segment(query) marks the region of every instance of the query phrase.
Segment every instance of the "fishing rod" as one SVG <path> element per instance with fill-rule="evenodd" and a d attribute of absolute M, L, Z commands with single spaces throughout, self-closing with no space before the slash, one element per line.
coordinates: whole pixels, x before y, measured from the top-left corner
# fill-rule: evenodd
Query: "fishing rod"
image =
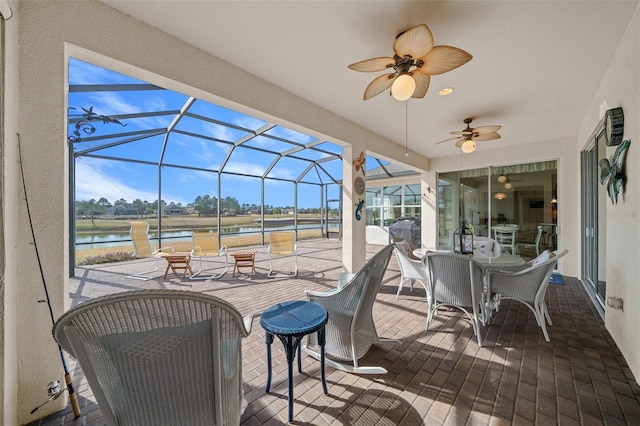
<path fill-rule="evenodd" d="M 69 394 L 69 398 L 75 418 L 80 417 L 81 413 L 78 402 L 72 382 L 71 377 L 63 351 L 58 343 L 58 348 L 64 372 L 64 377 L 67 388 L 61 389 L 58 381 L 49 383 L 48 388 L 49 399 L 32 410 L 31 414 L 35 413 L 39 408 L 48 402 L 57 399 L 66 389 Z M 37 245 L 27 195 L 21 151 L 20 135 L 16 132 L 17 138 L 20 169 L 23 186 L 24 196 L 29 223 L 34 247 L 47 303 L 51 319 L 53 325 L 55 324 L 55 320 L 47 286 Z"/>

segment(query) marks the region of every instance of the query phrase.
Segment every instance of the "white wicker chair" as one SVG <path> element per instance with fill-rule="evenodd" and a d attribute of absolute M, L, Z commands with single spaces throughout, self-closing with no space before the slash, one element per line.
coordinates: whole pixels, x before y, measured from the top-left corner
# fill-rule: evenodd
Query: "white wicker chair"
<path fill-rule="evenodd" d="M 491 298 L 491 307 L 497 308 L 502 299 L 513 299 L 525 304 L 533 313 L 537 323 L 542 330 L 546 341 L 550 340 L 545 324 L 553 325 L 545 302 L 545 297 L 551 275 L 559 259 L 568 253 L 567 249 L 541 262 L 532 261 L 527 268 L 516 272 L 502 271 L 488 271 L 486 278 L 487 291 Z M 490 309 L 487 314 L 492 314 Z"/>
<path fill-rule="evenodd" d="M 251 315 L 243 318 L 235 307 L 216 297 L 195 292 L 175 290 L 139 290 L 100 297 L 72 308 L 55 323 L 52 333 L 61 347 L 77 358 L 108 425 L 238 425 L 245 406 L 243 397 L 242 376 L 241 339 L 249 334 L 251 326 Z"/>
<path fill-rule="evenodd" d="M 326 337 L 325 351 L 326 357 L 325 361 L 328 365 L 346 372 L 364 374 L 383 374 L 387 372 L 383 367 L 368 367 L 360 366 L 358 362 L 367 352 L 374 342 L 401 344 L 400 340 L 379 339 L 375 326 L 372 313 L 373 305 L 393 250 L 395 245 L 389 244 L 365 263 L 361 269 L 347 282 L 340 287 L 326 293 L 322 292 L 306 291 L 308 300 L 320 304 L 326 308 L 329 315 L 328 322 L 325 327 Z M 307 344 L 303 346 L 304 350 L 315 358 L 320 359 L 316 333 L 307 336 Z M 349 361 L 352 365 L 343 363 Z"/>
<path fill-rule="evenodd" d="M 418 281 L 425 289 L 427 297 L 427 301 L 429 301 L 429 289 L 427 283 L 427 272 L 424 264 L 419 260 L 411 258 L 408 252 L 409 248 L 408 242 L 403 240 L 394 242 L 395 246 L 394 252 L 398 262 L 401 274 L 401 277 L 396 296 L 398 298 L 402 289 L 405 280 L 410 282 L 410 290 L 413 290 L 414 282 Z"/>
<path fill-rule="evenodd" d="M 432 298 L 429 304 L 426 327 L 427 330 L 433 317 L 440 307 L 447 306 L 462 310 L 470 319 L 474 333 L 477 337 L 478 345 L 482 346 L 482 341 L 480 329 L 480 324 L 485 318 L 485 306 L 483 294 L 483 281 L 484 269 L 482 265 L 468 256 L 451 253 L 441 253 L 434 252 L 425 254 L 424 262 L 428 272 Z"/>

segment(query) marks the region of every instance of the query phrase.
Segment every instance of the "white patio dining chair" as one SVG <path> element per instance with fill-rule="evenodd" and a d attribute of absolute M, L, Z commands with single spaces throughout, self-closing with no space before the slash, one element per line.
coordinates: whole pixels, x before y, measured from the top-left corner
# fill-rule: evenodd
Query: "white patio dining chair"
<path fill-rule="evenodd" d="M 546 341 L 551 342 L 545 324 L 553 325 L 545 302 L 545 298 L 551 275 L 559 259 L 568 253 L 568 249 L 556 254 L 547 250 L 527 264 L 527 268 L 516 272 L 493 270 L 487 273 L 486 278 L 487 292 L 491 299 L 490 306 L 497 308 L 503 299 L 513 299 L 525 304 L 533 313 L 539 327 L 541 328 Z M 488 315 L 491 315 L 491 310 L 488 310 Z"/>
<path fill-rule="evenodd" d="M 245 406 L 242 385 L 242 339 L 250 334 L 252 315 L 243 318 L 234 306 L 216 297 L 196 292 L 176 290 L 139 290 L 103 296 L 78 305 L 67 312 L 58 319 L 53 328 L 54 337 L 61 347 L 78 361 L 108 425 L 238 425 Z"/>
<path fill-rule="evenodd" d="M 501 246 L 502 251 L 508 250 L 513 255 L 518 255 L 517 240 L 517 226 L 495 226 L 493 228 L 494 238 Z"/>
<path fill-rule="evenodd" d="M 427 272 L 425 266 L 421 260 L 410 257 L 411 245 L 405 240 L 401 240 L 399 241 L 393 241 L 395 246 L 394 251 L 400 269 L 401 275 L 396 298 L 398 298 L 405 282 L 409 280 L 410 286 L 410 290 L 413 290 L 414 283 L 417 281 L 425 288 L 427 299 L 429 302 L 429 288 L 427 284 Z"/>
<path fill-rule="evenodd" d="M 334 368 L 351 373 L 366 374 L 383 374 L 388 371 L 382 367 L 359 366 L 359 361 L 368 351 L 373 343 L 386 343 L 401 344 L 400 340 L 382 339 L 378 337 L 372 313 L 373 305 L 394 248 L 394 244 L 389 244 L 370 259 L 345 283 L 340 287 L 327 292 L 306 291 L 307 299 L 312 302 L 319 303 L 327 309 L 329 318 L 325 328 L 326 339 L 325 350 L 325 364 Z M 320 359 L 316 332 L 307 337 L 303 350 L 315 358 Z"/>
<path fill-rule="evenodd" d="M 166 254 L 175 252 L 174 251 L 173 247 L 159 248 L 158 249 L 152 245 L 148 234 L 149 228 L 149 223 L 145 221 L 131 221 L 130 235 L 134 251 L 133 252 L 132 257 L 137 258 L 153 258 L 154 268 L 150 270 L 132 275 L 127 277 L 128 278 L 143 280 L 148 280 L 154 277 L 148 274 L 158 271 L 158 259 L 163 258 Z"/>
<path fill-rule="evenodd" d="M 523 251 L 519 248 L 532 248 L 535 249 L 536 255 L 537 257 L 540 253 L 540 243 L 542 239 L 544 232 L 544 227 L 543 225 L 539 225 L 536 230 L 536 234 L 534 238 L 534 242 L 532 243 L 518 243 L 519 249 L 519 253 Z"/>
<path fill-rule="evenodd" d="M 483 281 L 484 269 L 482 265 L 469 256 L 452 253 L 443 253 L 433 252 L 425 254 L 424 261 L 427 268 L 431 290 L 431 302 L 428 307 L 427 321 L 425 329 L 428 329 L 434 314 L 442 307 L 450 307 L 462 310 L 471 321 L 473 331 L 477 338 L 478 345 L 482 346 L 480 323 L 484 323 L 485 317 L 485 302 L 483 294 Z"/>

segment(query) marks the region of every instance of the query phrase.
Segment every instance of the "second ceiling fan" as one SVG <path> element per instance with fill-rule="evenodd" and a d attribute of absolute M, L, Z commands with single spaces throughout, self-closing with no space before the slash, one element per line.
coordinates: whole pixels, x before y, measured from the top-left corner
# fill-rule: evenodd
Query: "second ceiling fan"
<path fill-rule="evenodd" d="M 435 143 L 438 144 L 444 143 L 456 139 L 455 146 L 461 148 L 463 152 L 470 153 L 474 151 L 476 147 L 476 141 L 486 141 L 498 139 L 501 137 L 497 132 L 502 127 L 499 125 L 494 125 L 480 126 L 473 128 L 469 127 L 473 119 L 471 118 L 466 118 L 463 122 L 468 126 L 461 131 L 452 131 L 451 134 L 456 136 Z"/>

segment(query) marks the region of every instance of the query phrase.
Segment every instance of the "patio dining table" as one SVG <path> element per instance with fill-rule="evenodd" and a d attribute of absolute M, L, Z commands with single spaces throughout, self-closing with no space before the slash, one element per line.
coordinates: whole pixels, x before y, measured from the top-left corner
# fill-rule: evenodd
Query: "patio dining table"
<path fill-rule="evenodd" d="M 473 255 L 473 259 L 479 262 L 486 269 L 517 269 L 525 264 L 525 260 L 519 256 L 505 253 L 494 257 L 482 255 Z M 451 250 L 440 250 L 429 248 L 418 248 L 413 251 L 414 256 L 421 259 L 424 257 L 427 252 L 451 252 Z"/>

